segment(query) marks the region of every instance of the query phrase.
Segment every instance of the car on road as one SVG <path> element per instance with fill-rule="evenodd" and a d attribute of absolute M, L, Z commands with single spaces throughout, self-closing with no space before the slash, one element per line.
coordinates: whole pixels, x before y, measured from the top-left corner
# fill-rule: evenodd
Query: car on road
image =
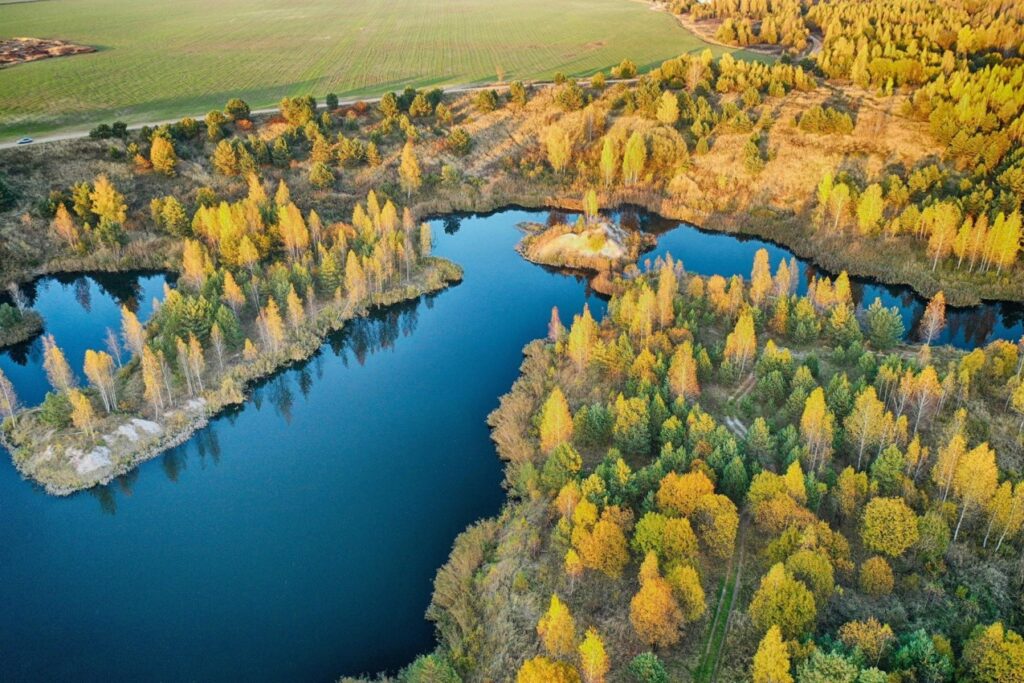
<path fill-rule="evenodd" d="M 18 146 L 19 145 L 25 145 L 29 144 L 33 142 L 33 139 L 30 137 L 23 137 L 17 141 Z"/>

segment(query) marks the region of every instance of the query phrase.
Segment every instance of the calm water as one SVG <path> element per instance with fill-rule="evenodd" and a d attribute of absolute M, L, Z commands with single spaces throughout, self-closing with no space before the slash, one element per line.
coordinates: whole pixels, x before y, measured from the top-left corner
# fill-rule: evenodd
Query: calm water
<path fill-rule="evenodd" d="M 261 385 L 243 409 L 219 419 L 185 445 L 150 462 L 111 486 L 57 500 L 21 480 L 5 455 L 0 470 L 0 680 L 332 680 L 339 675 L 397 669 L 433 646 L 433 627 L 423 619 L 436 569 L 443 563 L 458 532 L 474 520 L 496 513 L 502 501 L 501 472 L 484 420 L 516 378 L 523 344 L 545 333 L 551 305 L 558 305 L 566 323 L 587 301 L 599 317 L 605 303 L 587 294 L 585 282 L 526 263 L 514 251 L 519 221 L 547 219 L 543 212 L 508 211 L 490 216 L 435 221 L 436 252 L 464 266 L 465 282 L 436 296 L 376 313 L 329 340 L 317 356 Z M 137 304 L 142 318 L 165 282 L 158 276 L 37 282 L 35 304 L 76 366 L 87 347 L 102 347 L 106 327 L 119 325 L 118 303 Z M 774 266 L 787 252 L 776 247 L 682 227 L 664 235 L 655 256 L 669 250 L 696 273 L 748 274 L 755 249 L 768 246 Z M 962 344 L 993 336 L 1013 337 L 1022 333 L 1020 309 L 994 306 L 964 314 L 950 340 Z M 39 402 L 44 390 L 37 343 L 0 355 L 0 364 L 29 403 Z M 913 320 L 921 303 L 899 290 L 863 285 L 866 302 L 879 293 Z M 643 219 L 651 230 L 665 226 Z"/>

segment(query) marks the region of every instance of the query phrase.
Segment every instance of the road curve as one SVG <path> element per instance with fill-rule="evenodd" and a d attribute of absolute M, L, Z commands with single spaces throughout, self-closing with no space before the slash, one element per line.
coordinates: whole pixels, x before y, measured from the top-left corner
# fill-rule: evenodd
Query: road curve
<path fill-rule="evenodd" d="M 26 147 L 33 147 L 43 144 L 53 142 L 86 138 L 90 134 L 86 131 L 70 131 L 34 138 L 32 143 L 21 145 L 15 140 L 0 142 L 0 150 Z M 441 89 L 447 94 L 454 94 L 472 92 L 484 90 L 508 90 L 509 83 L 499 84 L 495 83 L 480 85 L 458 85 Z M 154 127 L 176 123 L 188 115 L 200 122 L 205 116 L 205 114 L 185 114 L 176 118 L 129 125 L 127 130 L 137 130 L 145 126 Z M 354 105 L 359 102 L 370 103 L 376 103 L 381 100 L 381 96 L 354 98 L 339 101 L 339 107 Z M 262 115 L 275 114 L 280 111 L 279 106 L 252 110 L 251 115 Z M 636 83 L 637 78 L 630 79 L 607 79 L 607 84 L 622 83 Z M 527 85 L 536 87 L 550 85 L 553 81 L 531 81 Z M 576 81 L 582 84 L 589 84 L 588 78 Z"/>

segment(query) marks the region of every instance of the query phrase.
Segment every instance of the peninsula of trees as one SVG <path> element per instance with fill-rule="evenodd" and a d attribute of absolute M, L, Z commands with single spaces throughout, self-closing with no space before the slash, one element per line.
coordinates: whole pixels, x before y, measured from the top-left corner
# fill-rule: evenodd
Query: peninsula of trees
<path fill-rule="evenodd" d="M 772 264 L 762 249 L 748 279 L 692 276 L 671 256 L 637 278 L 617 281 L 606 319 L 597 322 L 586 309 L 566 327 L 555 309 L 546 339 L 528 345 L 520 378 L 492 416 L 493 438 L 505 460 L 510 499 L 501 514 L 464 532 L 437 578 L 428 617 L 436 621 L 441 647 L 405 671 L 404 680 L 483 680 L 562 681 L 752 680 L 757 682 L 1016 681 L 1024 667 L 1024 641 L 1019 634 L 1024 518 L 1024 343 L 997 342 L 969 353 L 927 345 L 944 324 L 942 304 L 930 306 L 918 332 L 926 344 L 904 345 L 901 316 L 877 303 L 855 316 L 847 275 L 816 279 L 807 296 L 795 296 L 795 264 Z"/>

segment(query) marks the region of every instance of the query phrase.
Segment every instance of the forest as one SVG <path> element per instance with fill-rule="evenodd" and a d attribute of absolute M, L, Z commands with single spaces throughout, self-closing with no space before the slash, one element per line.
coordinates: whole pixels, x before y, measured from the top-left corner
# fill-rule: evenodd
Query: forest
<path fill-rule="evenodd" d="M 557 228 L 582 237 L 618 206 L 634 206 L 711 230 L 768 238 L 825 269 L 798 295 L 798 265 L 758 252 L 748 277 L 699 276 L 671 258 L 607 270 L 608 314 L 598 320 L 586 309 L 568 319 L 553 310 L 546 337 L 527 346 L 519 378 L 489 420 L 509 495 L 502 512 L 465 530 L 437 575 L 427 617 L 437 625 L 438 647 L 396 674 L 402 682 L 453 681 L 850 681 L 1024 681 L 1024 538 L 1024 343 L 998 341 L 969 352 L 935 344 L 951 305 L 1024 300 L 1021 205 L 1024 198 L 1024 8 L 1001 0 L 710 0 L 676 0 L 669 9 L 726 44 L 765 50 L 775 58 L 755 61 L 691 52 L 645 69 L 628 59 L 583 81 L 557 73 L 549 83 L 501 82 L 458 92 L 408 87 L 372 101 L 344 104 L 335 93 L 285 97 L 273 114 L 258 114 L 239 96 L 204 116 L 130 130 L 123 121 L 100 122 L 86 138 L 0 152 L 0 282 L 13 285 L 0 307 L 0 346 L 41 334 L 50 392 L 40 406 L 21 406 L 13 383 L 0 372 L 0 435 L 22 474 L 58 495 L 106 483 L 187 438 L 273 373 L 316 352 L 327 335 L 378 306 L 416 299 L 461 280 L 459 265 L 432 256 L 429 217 L 518 206 L 581 210 L 580 220 Z M 127 307 L 103 348 L 69 359 L 18 293 L 18 285 L 48 272 L 159 270 L 175 274 L 146 323 Z M 879 300 L 854 305 L 853 276 L 911 286 L 930 303 L 915 330 Z"/>

